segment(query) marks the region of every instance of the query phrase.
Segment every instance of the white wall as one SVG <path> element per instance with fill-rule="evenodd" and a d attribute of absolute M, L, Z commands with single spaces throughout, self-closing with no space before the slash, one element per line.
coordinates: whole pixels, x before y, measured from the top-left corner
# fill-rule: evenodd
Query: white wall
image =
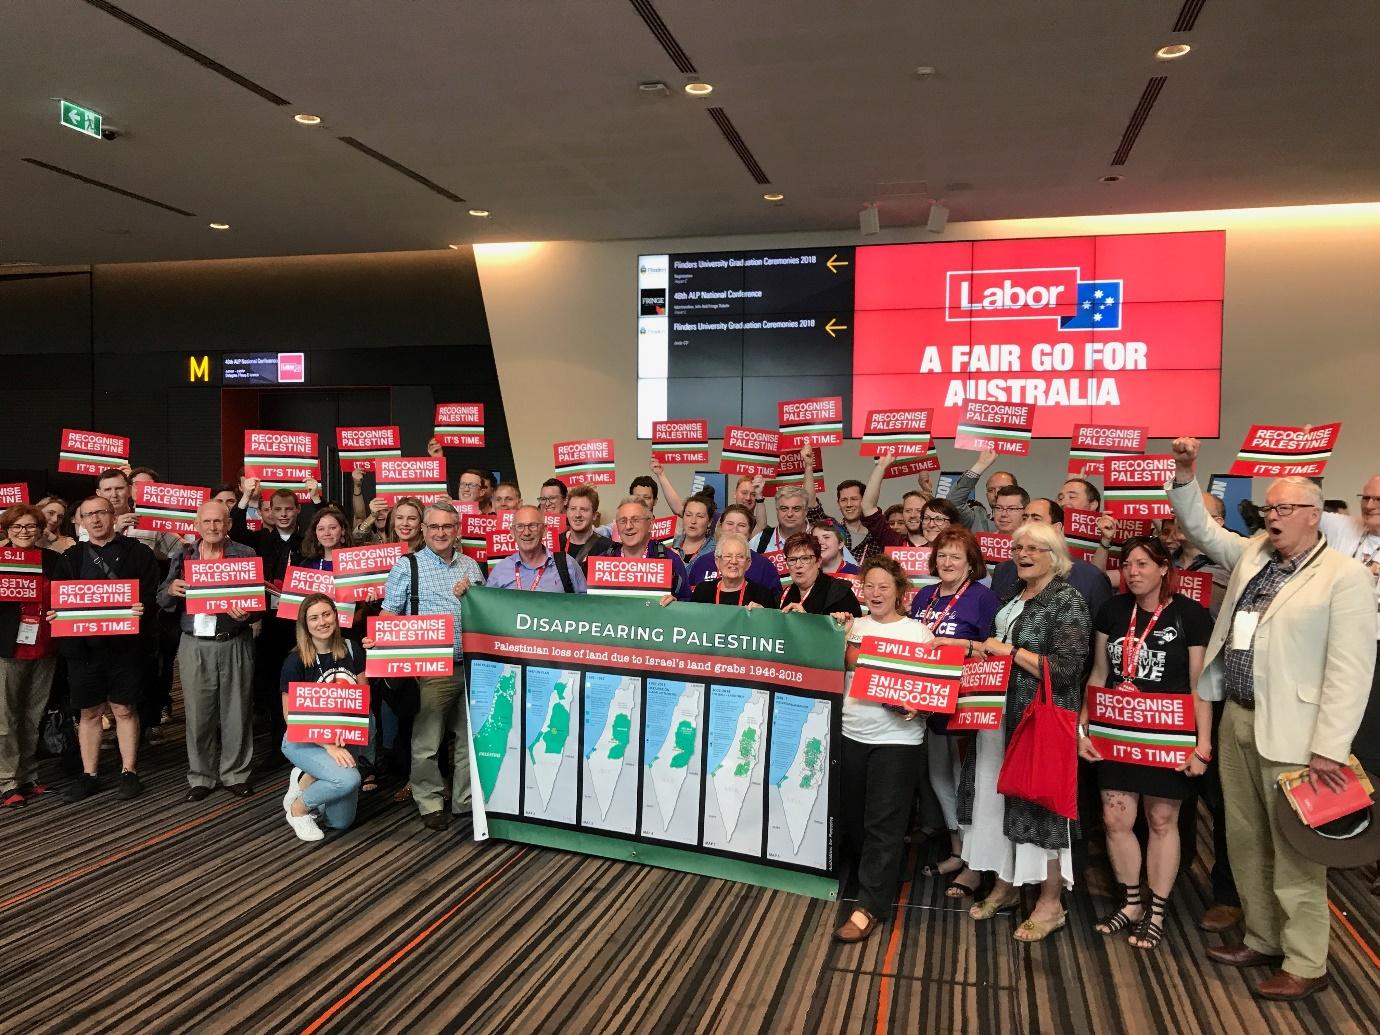
<path fill-rule="evenodd" d="M 1380 420 L 1380 204 L 963 223 L 951 224 L 942 237 L 913 228 L 868 237 L 840 232 L 701 238 L 476 246 L 478 265 L 521 485 L 530 499 L 551 470 L 551 442 L 571 438 L 615 438 L 620 490 L 646 467 L 650 443 L 636 439 L 636 260 L 639 253 L 1217 229 L 1227 230 L 1221 438 L 1205 444 L 1202 474 L 1226 471 L 1250 423 L 1304 424 L 1343 421 L 1342 435 L 1323 487 L 1329 497 L 1353 498 L 1366 478 L 1380 469 L 1376 446 Z M 1037 441 L 1030 457 L 1007 464 L 1036 495 L 1053 494 L 1062 479 L 1068 450 L 1065 441 Z M 827 482 L 866 475 L 868 465 L 853 442 L 827 452 Z M 945 469 L 964 468 L 969 458 L 941 440 L 938 445 Z M 1149 451 L 1168 451 L 1168 442 L 1153 441 Z"/>

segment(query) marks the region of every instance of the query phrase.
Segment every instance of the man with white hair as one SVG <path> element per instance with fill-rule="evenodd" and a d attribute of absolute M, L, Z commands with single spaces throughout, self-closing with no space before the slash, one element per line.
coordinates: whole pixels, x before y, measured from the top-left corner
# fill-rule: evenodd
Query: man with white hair
<path fill-rule="evenodd" d="M 1301 477 L 1280 478 L 1270 485 L 1262 508 L 1265 530 L 1248 539 L 1217 525 L 1205 510 L 1195 471 L 1199 440 L 1181 437 L 1172 443 L 1177 473 L 1166 489 L 1183 535 L 1231 574 L 1206 654 L 1197 692 L 1208 700 L 1227 699 L 1219 731 L 1221 777 L 1227 817 L 1227 839 L 1244 913 L 1244 944 L 1209 948 L 1208 957 L 1232 967 L 1270 966 L 1279 969 L 1254 987 L 1262 998 L 1298 1001 L 1326 987 L 1329 928 L 1326 867 L 1296 852 L 1277 828 L 1275 806 L 1280 774 L 1306 766 L 1313 781 L 1335 790 L 1345 786 L 1342 773 L 1365 708 L 1376 655 L 1374 593 L 1368 571 L 1357 561 L 1331 549 L 1319 529 L 1324 499 L 1317 485 Z"/>

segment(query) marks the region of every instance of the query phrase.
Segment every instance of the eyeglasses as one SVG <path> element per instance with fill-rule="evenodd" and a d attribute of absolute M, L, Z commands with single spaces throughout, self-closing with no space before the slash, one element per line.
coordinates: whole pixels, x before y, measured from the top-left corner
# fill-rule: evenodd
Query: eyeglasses
<path fill-rule="evenodd" d="M 644 516 L 628 516 L 617 518 L 616 523 L 619 525 L 634 525 L 643 523 L 651 520 Z"/>
<path fill-rule="evenodd" d="M 17 533 L 36 533 L 39 529 L 38 524 L 28 523 L 14 523 L 9 528 L 10 534 Z"/>
<path fill-rule="evenodd" d="M 558 495 L 552 494 L 554 495 L 539 495 L 539 501 L 543 503 L 559 503 L 562 498 Z"/>
<path fill-rule="evenodd" d="M 449 523 L 439 524 L 429 523 L 424 526 L 427 531 L 435 533 L 453 531 L 457 528 L 457 523 Z"/>
<path fill-rule="evenodd" d="M 86 520 L 100 516 L 113 516 L 113 511 L 107 508 L 92 512 L 79 513 L 81 519 Z"/>
<path fill-rule="evenodd" d="M 786 564 L 791 565 L 805 564 L 816 559 L 813 554 L 807 554 L 803 555 L 798 555 L 786 558 Z"/>
<path fill-rule="evenodd" d="M 942 515 L 931 515 L 923 517 L 922 524 L 938 524 L 945 525 L 949 524 L 950 519 Z"/>
<path fill-rule="evenodd" d="M 1316 505 L 1308 504 L 1288 504 L 1268 505 L 1259 508 L 1260 514 L 1267 518 L 1272 511 L 1282 518 L 1286 518 L 1293 514 L 1297 509 L 1304 508 L 1317 509 Z"/>
<path fill-rule="evenodd" d="M 1024 512 L 1024 507 L 1018 505 L 1016 506 L 994 506 L 992 511 L 996 512 L 1012 514 Z"/>
<path fill-rule="evenodd" d="M 525 531 L 529 532 L 541 530 L 545 525 L 540 522 L 531 522 L 529 523 L 513 523 L 512 528 L 516 531 Z"/>
<path fill-rule="evenodd" d="M 1380 495 L 1373 495 L 1359 494 L 1357 498 L 1364 504 L 1376 503 L 1380 503 Z"/>
<path fill-rule="evenodd" d="M 1033 554 L 1041 552 L 1052 552 L 1051 548 L 1044 546 L 1024 544 L 1011 546 L 1011 554 Z"/>

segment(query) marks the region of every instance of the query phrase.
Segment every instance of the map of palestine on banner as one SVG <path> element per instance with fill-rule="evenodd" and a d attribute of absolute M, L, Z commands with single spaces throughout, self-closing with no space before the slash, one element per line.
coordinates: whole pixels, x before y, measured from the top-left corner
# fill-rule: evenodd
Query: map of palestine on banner
<path fill-rule="evenodd" d="M 844 646 L 842 633 L 829 618 L 679 602 L 666 609 L 644 601 L 475 588 L 465 597 L 464 644 L 469 691 L 470 760 L 476 841 L 490 836 L 649 864 L 828 898 L 837 897 L 834 861 Z"/>

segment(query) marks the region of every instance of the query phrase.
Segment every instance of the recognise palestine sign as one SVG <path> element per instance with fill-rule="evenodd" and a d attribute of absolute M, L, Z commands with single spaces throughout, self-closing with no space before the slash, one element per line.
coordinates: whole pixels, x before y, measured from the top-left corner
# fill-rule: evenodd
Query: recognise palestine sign
<path fill-rule="evenodd" d="M 831 618 L 683 603 L 664 608 L 635 599 L 594 599 L 476 588 L 466 594 L 463 642 L 468 679 L 476 839 L 497 836 L 829 897 L 838 893 L 833 867 L 844 642 Z"/>

